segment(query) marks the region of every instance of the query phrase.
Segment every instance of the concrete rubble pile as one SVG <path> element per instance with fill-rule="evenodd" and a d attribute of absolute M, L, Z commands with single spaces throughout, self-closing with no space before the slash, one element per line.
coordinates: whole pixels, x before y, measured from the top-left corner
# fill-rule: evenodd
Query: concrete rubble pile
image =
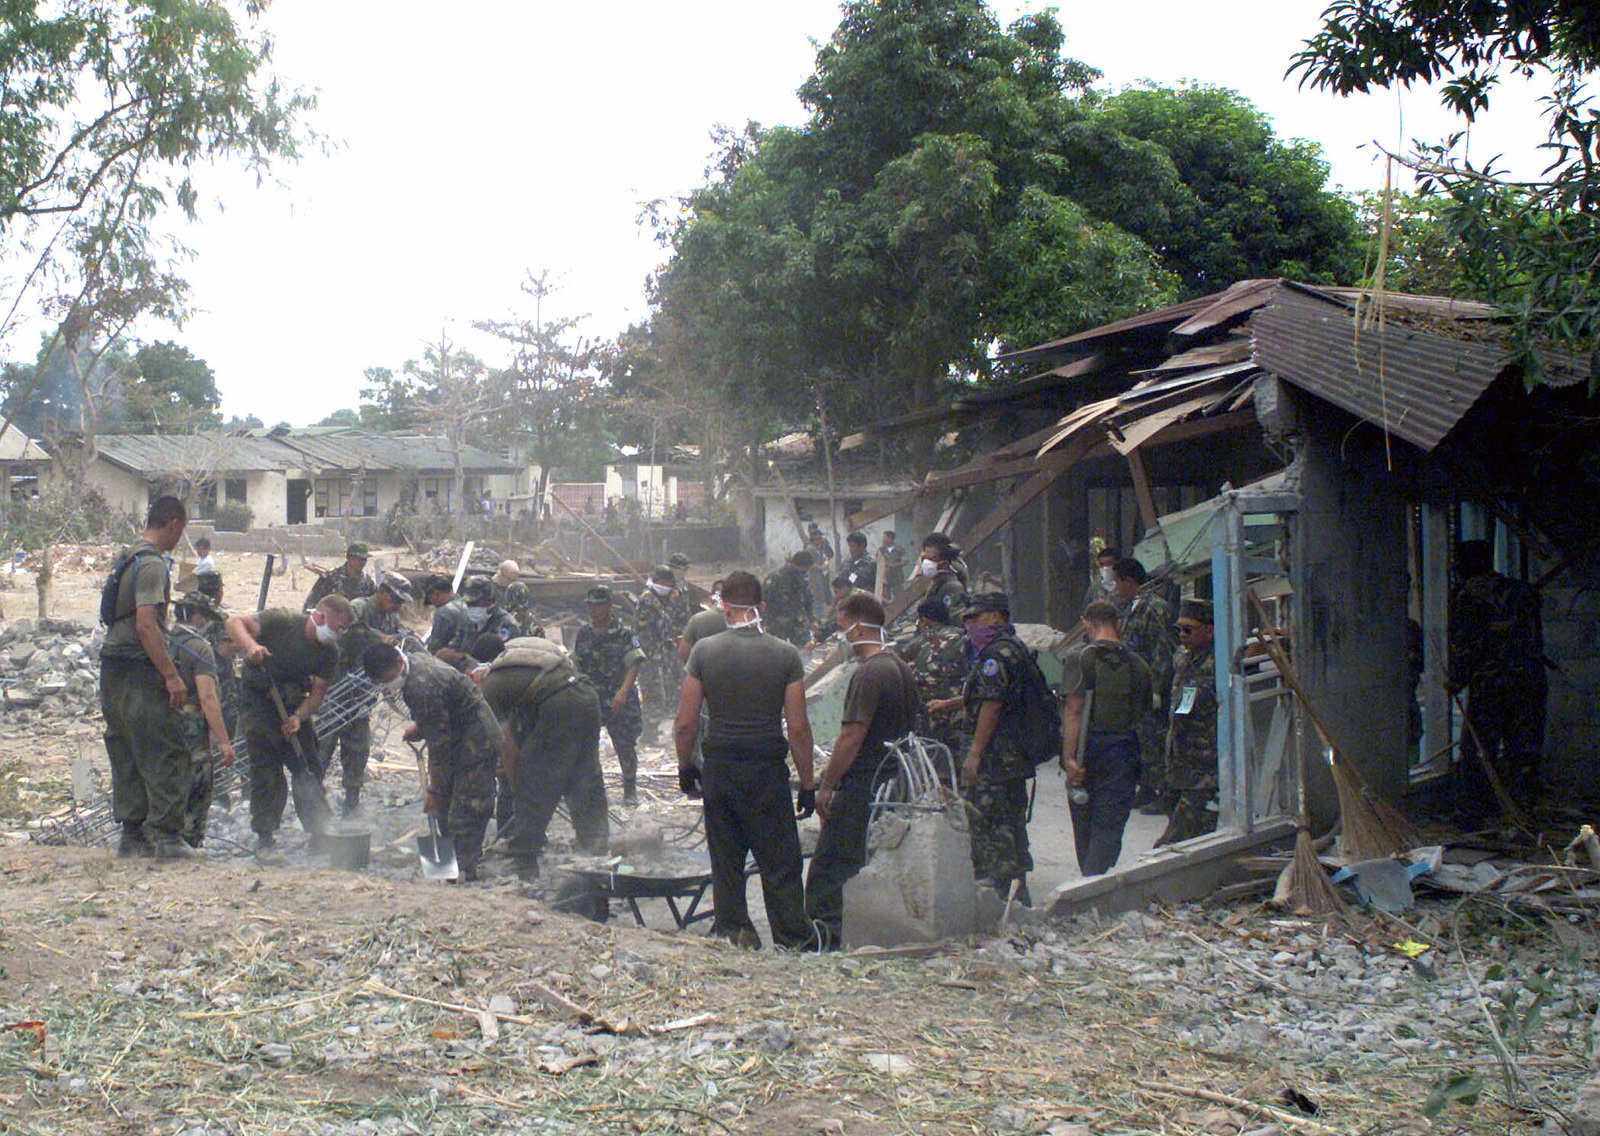
<path fill-rule="evenodd" d="M 98 711 L 99 657 L 103 632 L 72 621 L 17 619 L 0 632 L 0 710 L 12 721 L 76 717 Z"/>

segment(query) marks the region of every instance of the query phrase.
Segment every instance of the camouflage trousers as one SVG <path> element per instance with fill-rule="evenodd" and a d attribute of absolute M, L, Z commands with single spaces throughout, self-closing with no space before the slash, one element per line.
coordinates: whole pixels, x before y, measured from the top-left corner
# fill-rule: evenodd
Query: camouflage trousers
<path fill-rule="evenodd" d="M 113 814 L 125 827 L 147 826 L 154 831 L 176 834 L 181 830 L 190 784 L 191 764 L 183 739 L 181 716 L 170 709 L 164 683 L 154 665 L 142 657 L 135 659 L 102 658 L 100 703 L 105 724 L 104 736 L 111 770 Z"/>
<path fill-rule="evenodd" d="M 1219 813 L 1210 807 L 1216 796 L 1216 788 L 1206 789 L 1182 790 L 1167 794 L 1166 803 L 1170 817 L 1167 827 L 1156 841 L 1154 846 L 1162 846 L 1198 837 L 1215 831 Z"/>
<path fill-rule="evenodd" d="M 443 761 L 430 752 L 430 771 L 439 788 L 437 820 L 454 845 L 462 878 L 469 881 L 477 878 L 487 824 L 495 812 L 497 788 L 498 745 L 474 744 L 470 734 L 468 738 L 457 743 Z"/>
<path fill-rule="evenodd" d="M 518 715 L 512 725 L 517 744 L 515 826 L 511 837 L 512 857 L 523 872 L 534 870 L 546 842 L 547 828 L 558 806 L 565 802 L 580 851 L 589 855 L 605 855 L 609 838 L 609 818 L 598 753 L 598 735 L 602 717 L 591 685 L 580 683 L 546 697 L 529 729 Z"/>
<path fill-rule="evenodd" d="M 342 774 L 342 785 L 347 795 L 363 787 L 371 748 L 371 726 L 369 716 L 363 715 L 351 721 L 336 732 L 322 738 L 319 747 L 319 761 L 324 771 L 330 768 L 335 750 L 339 749 Z"/>
<path fill-rule="evenodd" d="M 625 785 L 634 784 L 637 774 L 637 745 L 642 729 L 642 712 L 639 694 L 636 690 L 629 697 L 621 711 L 612 711 L 610 697 L 602 697 L 600 704 L 600 716 L 599 725 L 604 727 L 615 751 Z M 595 733 L 598 738 L 598 726 Z"/>
<path fill-rule="evenodd" d="M 997 889 L 1005 889 L 1013 879 L 1024 879 L 1033 866 L 1027 829 L 1028 783 L 1027 779 L 995 780 L 980 774 L 977 784 L 967 791 L 974 872 L 977 879 L 993 881 Z"/>
<path fill-rule="evenodd" d="M 1136 725 L 1139 742 L 1140 763 L 1139 786 L 1141 794 L 1152 794 L 1159 798 L 1166 790 L 1166 772 L 1165 747 L 1169 724 L 1169 716 L 1166 710 L 1155 710 L 1143 716 Z"/>
<path fill-rule="evenodd" d="M 192 774 L 181 833 L 184 840 L 193 848 L 200 848 L 204 841 L 212 802 L 215 772 L 213 759 L 205 746 L 190 750 Z"/>

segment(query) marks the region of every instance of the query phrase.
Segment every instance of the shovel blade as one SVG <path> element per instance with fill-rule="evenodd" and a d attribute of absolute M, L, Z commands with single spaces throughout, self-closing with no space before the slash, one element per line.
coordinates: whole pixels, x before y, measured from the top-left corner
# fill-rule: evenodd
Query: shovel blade
<path fill-rule="evenodd" d="M 303 770 L 290 775 L 293 804 L 302 827 L 309 834 L 320 837 L 328 831 L 331 822 L 332 812 L 322 785 L 307 771 Z"/>
<path fill-rule="evenodd" d="M 428 835 L 419 835 L 416 839 L 420 865 L 424 879 L 456 879 L 460 875 L 453 843 L 449 837 L 436 830 Z"/>

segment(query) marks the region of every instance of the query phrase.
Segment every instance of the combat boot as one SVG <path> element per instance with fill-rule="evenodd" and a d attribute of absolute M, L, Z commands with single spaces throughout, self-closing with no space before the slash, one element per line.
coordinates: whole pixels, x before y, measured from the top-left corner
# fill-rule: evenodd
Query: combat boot
<path fill-rule="evenodd" d="M 124 822 L 123 831 L 117 847 L 117 858 L 145 858 L 153 855 L 153 848 L 141 824 Z"/>
<path fill-rule="evenodd" d="M 342 808 L 342 816 L 347 818 L 356 815 L 360 810 L 360 786 L 346 787 Z"/>
<path fill-rule="evenodd" d="M 201 858 L 183 839 L 177 832 L 158 831 L 154 835 L 151 842 L 154 858 L 164 860 L 191 860 Z"/>
<path fill-rule="evenodd" d="M 623 785 L 623 805 L 630 807 L 635 806 L 638 802 L 636 781 L 633 779 L 625 779 Z"/>

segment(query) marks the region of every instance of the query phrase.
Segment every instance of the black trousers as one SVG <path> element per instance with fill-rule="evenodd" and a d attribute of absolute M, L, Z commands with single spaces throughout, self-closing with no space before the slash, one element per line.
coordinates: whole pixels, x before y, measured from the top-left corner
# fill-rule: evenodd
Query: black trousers
<path fill-rule="evenodd" d="M 732 938 L 755 930 L 748 911 L 744 867 L 747 855 L 753 853 L 761 876 L 763 894 L 774 945 L 796 949 L 811 943 L 813 935 L 806 915 L 802 876 L 802 857 L 784 753 L 788 747 L 781 742 L 748 746 L 706 745 L 702 786 L 708 848 L 711 857 L 714 912 L 712 933 Z"/>
<path fill-rule="evenodd" d="M 1541 791 L 1541 766 L 1545 727 L 1547 688 L 1542 685 L 1511 687 L 1474 684 L 1469 690 L 1468 715 L 1473 729 L 1462 731 L 1462 758 L 1459 768 L 1459 807 L 1469 823 L 1481 822 L 1497 814 L 1499 807 L 1479 757 L 1479 741 L 1491 764 L 1513 797 L 1525 805 L 1536 799 Z"/>
<path fill-rule="evenodd" d="M 806 909 L 808 917 L 827 926 L 837 942 L 841 931 L 844 906 L 843 893 L 845 884 L 865 866 L 871 803 L 875 781 L 869 772 L 842 780 L 832 798 L 829 816 L 823 824 L 820 837 L 806 875 Z"/>
<path fill-rule="evenodd" d="M 1086 774 L 1084 785 L 1089 797 L 1087 804 L 1070 804 L 1076 855 L 1083 876 L 1103 874 L 1115 865 L 1121 853 L 1124 829 L 1132 808 L 1140 771 L 1140 747 L 1137 733 L 1130 731 L 1125 733 L 1090 733 L 1082 761 Z"/>

